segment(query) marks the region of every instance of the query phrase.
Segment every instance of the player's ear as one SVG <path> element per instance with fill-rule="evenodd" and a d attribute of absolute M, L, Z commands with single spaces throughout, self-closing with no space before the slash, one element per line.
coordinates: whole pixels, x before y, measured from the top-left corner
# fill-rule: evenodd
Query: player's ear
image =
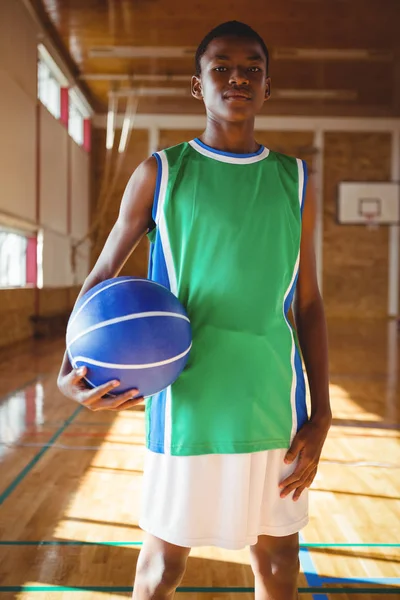
<path fill-rule="evenodd" d="M 203 98 L 201 82 L 200 78 L 196 76 L 192 76 L 191 87 L 191 92 L 193 97 L 199 100 L 202 100 Z"/>
<path fill-rule="evenodd" d="M 270 77 L 267 77 L 266 81 L 265 92 L 265 100 L 267 100 L 270 98 L 271 92 L 271 81 Z"/>
<path fill-rule="evenodd" d="M 267 78 L 265 81 L 265 93 L 264 98 L 265 100 L 269 100 L 271 96 L 271 79 L 272 78 L 268 77 Z"/>

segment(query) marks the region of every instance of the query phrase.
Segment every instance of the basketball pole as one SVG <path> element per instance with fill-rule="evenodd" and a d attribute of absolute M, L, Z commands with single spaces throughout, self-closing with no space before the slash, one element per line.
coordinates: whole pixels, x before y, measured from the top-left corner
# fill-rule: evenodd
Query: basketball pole
<path fill-rule="evenodd" d="M 400 225 L 391 225 L 389 228 L 389 270 L 388 309 L 389 319 L 387 327 L 387 374 L 386 411 L 386 418 L 391 419 L 395 418 L 397 397 L 398 373 L 397 367 L 398 363 L 398 350 L 397 339 L 398 335 L 396 317 L 398 317 L 399 289 L 399 262 L 400 240 Z M 391 177 L 393 181 L 398 182 L 399 198 L 400 204 L 400 127 L 395 127 L 392 132 Z"/>
<path fill-rule="evenodd" d="M 390 318 L 397 318 L 399 314 L 399 264 L 400 242 L 400 225 L 389 225 L 389 255 L 388 259 L 389 265 L 388 296 L 388 314 Z M 397 126 L 392 132 L 391 172 L 391 180 L 400 184 L 400 128 Z"/>
<path fill-rule="evenodd" d="M 315 238 L 315 247 L 317 274 L 318 285 L 321 295 L 323 295 L 323 223 L 324 197 L 323 182 L 324 176 L 323 172 L 324 166 L 324 132 L 322 127 L 317 127 L 314 131 L 314 146 L 318 151 L 314 159 L 314 165 L 315 173 L 314 177 L 317 208 Z"/>
<path fill-rule="evenodd" d="M 149 129 L 149 147 L 148 152 L 150 157 L 154 152 L 159 151 L 160 132 L 159 128 L 156 124 L 152 124 Z"/>

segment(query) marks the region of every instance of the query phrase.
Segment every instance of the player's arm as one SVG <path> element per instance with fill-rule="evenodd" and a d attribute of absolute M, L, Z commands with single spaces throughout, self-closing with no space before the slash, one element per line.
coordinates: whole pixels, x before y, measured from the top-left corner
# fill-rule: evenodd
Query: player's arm
<path fill-rule="evenodd" d="M 152 208 L 157 176 L 157 164 L 155 158 L 150 157 L 137 168 L 131 177 L 124 192 L 120 207 L 119 215 L 109 235 L 98 259 L 83 285 L 78 298 L 97 284 L 107 279 L 117 276 L 126 261 L 149 229 L 152 222 Z M 65 353 L 58 378 L 58 387 L 63 394 L 79 402 L 92 409 L 105 409 L 128 408 L 138 400 L 127 402 L 132 396 L 137 394 L 138 390 L 131 390 L 125 394 L 119 395 L 116 400 L 104 399 L 103 396 L 118 386 L 119 382 L 110 382 L 96 388 L 88 390 L 84 383 L 83 378 L 86 372 L 85 366 L 77 370 L 72 370 L 67 354 Z"/>
<path fill-rule="evenodd" d="M 290 463 L 299 458 L 295 471 L 279 485 L 282 489 L 281 496 L 285 496 L 294 490 L 293 500 L 297 499 L 305 488 L 310 486 L 316 474 L 321 453 L 332 419 L 329 396 L 328 352 L 327 329 L 322 299 L 318 287 L 314 243 L 316 215 L 316 201 L 314 188 L 311 180 L 307 188 L 303 213 L 299 273 L 294 314 L 299 341 L 309 381 L 311 400 L 311 412 L 309 421 L 302 427 L 293 440 L 284 462 Z"/>

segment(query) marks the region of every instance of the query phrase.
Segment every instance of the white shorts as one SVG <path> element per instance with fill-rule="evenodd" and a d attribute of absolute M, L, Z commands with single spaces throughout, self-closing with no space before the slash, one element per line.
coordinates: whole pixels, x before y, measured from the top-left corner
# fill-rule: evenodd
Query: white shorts
<path fill-rule="evenodd" d="M 282 500 L 278 484 L 294 470 L 294 465 L 284 464 L 285 448 L 248 454 L 217 454 L 179 457 L 155 453 L 147 450 L 144 472 L 140 526 L 144 531 L 172 544 L 185 547 L 206 546 L 216 546 L 229 549 L 239 549 L 256 543 L 259 535 L 286 536 L 300 531 L 308 522 L 308 489 L 304 491 L 295 503 L 292 498 L 293 492 Z"/>

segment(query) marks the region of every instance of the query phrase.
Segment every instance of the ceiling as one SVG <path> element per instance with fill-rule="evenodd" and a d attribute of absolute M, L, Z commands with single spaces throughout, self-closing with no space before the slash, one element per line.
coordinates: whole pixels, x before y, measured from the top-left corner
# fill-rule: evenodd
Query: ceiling
<path fill-rule="evenodd" d="M 117 93 L 120 113 L 126 108 L 126 93 L 131 89 L 141 89 L 138 107 L 140 113 L 203 113 L 203 106 L 190 97 L 189 88 L 194 49 L 208 31 L 221 22 L 232 19 L 242 20 L 255 28 L 264 38 L 271 53 L 272 99 L 265 106 L 265 114 L 367 116 L 400 116 L 400 0 L 265 0 L 92 0 L 30 0 L 58 46 L 73 68 L 96 111 L 101 113 L 107 111 L 110 92 Z"/>

